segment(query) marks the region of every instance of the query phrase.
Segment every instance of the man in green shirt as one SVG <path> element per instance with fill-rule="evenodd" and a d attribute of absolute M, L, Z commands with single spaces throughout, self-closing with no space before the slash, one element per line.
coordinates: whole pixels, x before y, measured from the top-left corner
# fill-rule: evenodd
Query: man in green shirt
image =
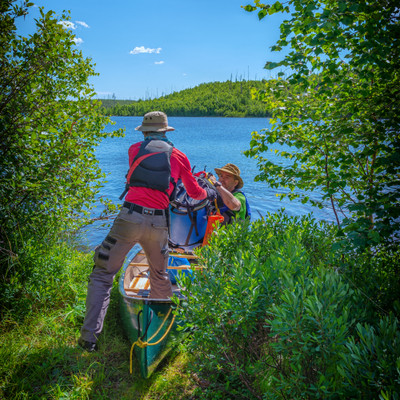
<path fill-rule="evenodd" d="M 210 176 L 210 180 L 216 188 L 218 193 L 218 205 L 221 214 L 224 218 L 224 224 L 228 224 L 233 222 L 233 220 L 238 218 L 243 220 L 249 216 L 249 207 L 245 195 L 240 190 L 243 186 L 243 181 L 240 175 L 240 170 L 235 164 L 228 163 L 223 167 L 214 169 L 219 178 L 218 182 L 214 176 Z"/>

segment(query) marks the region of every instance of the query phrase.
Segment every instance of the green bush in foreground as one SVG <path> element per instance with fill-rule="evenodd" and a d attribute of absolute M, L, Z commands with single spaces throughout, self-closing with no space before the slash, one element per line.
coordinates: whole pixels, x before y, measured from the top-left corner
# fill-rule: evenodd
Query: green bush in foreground
<path fill-rule="evenodd" d="M 351 281 L 354 286 L 360 288 L 371 300 L 370 304 L 383 315 L 392 312 L 399 318 L 400 314 L 400 304 L 399 300 L 400 286 L 400 246 L 396 247 L 381 245 L 355 257 L 346 256 L 345 262 L 340 264 L 340 271 L 345 277 L 345 279 Z"/>
<path fill-rule="evenodd" d="M 4 319 L 6 314 L 11 314 L 14 321 L 21 321 L 31 313 L 39 312 L 50 304 L 55 308 L 63 309 L 71 320 L 83 319 L 84 311 L 84 300 L 86 295 L 87 277 L 92 268 L 92 255 L 81 253 L 73 249 L 71 245 L 48 236 L 49 242 L 43 242 L 34 238 L 26 242 L 19 252 L 17 261 L 26 273 L 14 275 L 12 282 L 4 281 L 0 283 L 0 301 L 3 305 L 0 317 Z"/>
<path fill-rule="evenodd" d="M 281 212 L 255 222 L 250 227 L 248 223 L 241 223 L 221 229 L 208 246 L 200 250 L 201 260 L 207 268 L 196 273 L 194 282 L 186 281 L 189 300 L 187 306 L 179 312 L 186 321 L 186 326 L 193 329 L 192 340 L 186 344 L 189 351 L 199 356 L 193 367 L 209 388 L 202 394 L 207 398 L 257 398 L 261 399 L 310 398 L 394 398 L 400 387 L 396 363 L 400 363 L 399 324 L 395 317 L 386 317 L 379 321 L 379 314 L 373 312 L 368 299 L 335 269 L 337 262 L 330 250 L 335 237 L 335 229 L 308 217 L 290 219 Z"/>
<path fill-rule="evenodd" d="M 39 10 L 40 17 L 35 20 L 35 31 L 27 37 L 19 35 L 16 25 L 17 20 L 24 24 L 23 18 L 34 4 L 28 1 L 6 0 L 0 6 L 0 151 L 0 281 L 12 283 L 34 272 L 28 268 L 32 264 L 23 264 L 20 260 L 25 257 L 23 253 L 32 246 L 32 238 L 38 239 L 43 243 L 51 241 L 50 233 L 59 233 L 76 229 L 87 221 L 85 216 L 92 207 L 104 176 L 95 157 L 95 149 L 103 138 L 123 135 L 122 131 L 104 132 L 104 128 L 111 120 L 100 115 L 100 103 L 93 101 L 94 89 L 89 81 L 96 74 L 93 62 L 82 54 L 76 46 L 74 34 L 59 22 L 70 19 L 67 14 L 58 16 L 52 11 Z M 0 309 L 8 305 L 0 303 Z"/>

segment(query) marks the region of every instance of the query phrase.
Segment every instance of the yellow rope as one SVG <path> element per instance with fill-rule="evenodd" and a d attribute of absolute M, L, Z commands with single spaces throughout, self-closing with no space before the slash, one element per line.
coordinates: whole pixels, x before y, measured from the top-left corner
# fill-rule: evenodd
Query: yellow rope
<path fill-rule="evenodd" d="M 130 353 L 130 374 L 132 374 L 132 359 L 133 351 L 136 344 L 139 348 L 144 348 L 148 346 L 153 346 L 159 344 L 167 335 L 172 327 L 175 320 L 175 314 L 173 317 L 169 326 L 166 330 L 163 336 L 157 341 L 153 343 L 149 343 L 159 332 L 164 325 L 169 316 L 171 312 L 171 308 L 170 308 L 162 323 L 158 329 L 152 336 L 152 337 L 147 340 L 149 341 L 143 342 L 140 338 L 135 342 L 134 342 L 131 348 Z"/>

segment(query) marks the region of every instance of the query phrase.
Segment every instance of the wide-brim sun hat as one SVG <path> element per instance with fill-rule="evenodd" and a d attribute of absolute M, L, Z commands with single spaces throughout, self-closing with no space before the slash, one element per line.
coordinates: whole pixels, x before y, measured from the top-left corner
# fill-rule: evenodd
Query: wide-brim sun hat
<path fill-rule="evenodd" d="M 172 131 L 176 129 L 168 125 L 168 121 L 167 116 L 164 112 L 158 111 L 155 111 L 144 114 L 143 121 L 141 125 L 135 128 L 135 130 L 146 132 L 155 132 Z"/>
<path fill-rule="evenodd" d="M 243 181 L 241 177 L 240 176 L 240 169 L 235 165 L 231 163 L 229 163 L 224 166 L 220 168 L 215 168 L 215 172 L 219 175 L 221 172 L 225 172 L 230 174 L 234 176 L 234 178 L 238 180 L 239 182 L 236 188 L 239 189 L 243 187 Z"/>

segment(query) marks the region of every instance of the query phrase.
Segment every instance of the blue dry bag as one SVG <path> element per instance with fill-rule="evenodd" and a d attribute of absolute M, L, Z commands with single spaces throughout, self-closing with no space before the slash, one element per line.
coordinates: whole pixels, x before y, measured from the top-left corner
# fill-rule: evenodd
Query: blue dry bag
<path fill-rule="evenodd" d="M 177 279 L 179 279 L 179 271 L 183 274 L 187 276 L 190 276 L 192 280 L 193 278 L 193 274 L 191 270 L 189 269 L 169 269 L 168 267 L 167 271 L 169 275 L 170 280 L 172 284 L 176 284 L 177 283 Z M 168 265 L 169 266 L 179 266 L 186 265 L 190 266 L 190 262 L 185 258 L 177 257 L 173 256 L 169 256 Z"/>
<path fill-rule="evenodd" d="M 207 223 L 208 211 L 211 205 L 209 199 L 197 200 L 189 197 L 184 186 L 179 179 L 176 189 L 176 197 L 170 204 L 170 231 L 169 240 L 171 248 L 178 247 L 184 249 L 185 251 L 189 251 L 202 243 L 206 231 Z M 202 178 L 196 177 L 199 185 Z"/>

